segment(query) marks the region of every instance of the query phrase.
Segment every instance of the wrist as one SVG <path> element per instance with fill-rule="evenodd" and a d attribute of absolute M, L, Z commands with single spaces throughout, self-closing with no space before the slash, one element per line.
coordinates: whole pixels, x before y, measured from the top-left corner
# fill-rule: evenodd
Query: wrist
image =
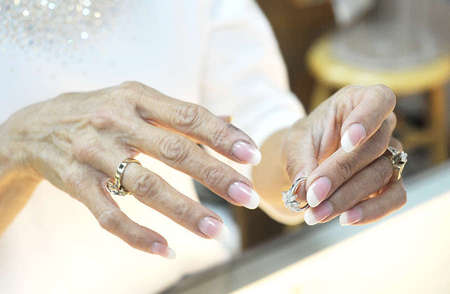
<path fill-rule="evenodd" d="M 40 177 L 29 168 L 22 167 L 15 159 L 14 153 L 16 152 L 13 140 L 7 130 L 6 122 L 0 125 L 0 138 L 3 138 L 0 142 L 0 225 L 0 235 L 5 231 L 8 226 L 25 205 L 32 194 L 33 191 L 40 181 Z"/>
<path fill-rule="evenodd" d="M 39 177 L 36 174 L 26 163 L 24 159 L 23 153 L 20 142 L 15 142 L 15 137 L 12 133 L 8 125 L 8 120 L 0 125 L 0 138 L 2 138 L 0 145 L 0 179 L 5 177 L 9 175 L 14 175 L 21 174 L 21 176 L 24 176 L 38 180 Z"/>
<path fill-rule="evenodd" d="M 6 122 L 1 124 L 0 125 L 0 138 L 3 138 L 0 144 L 0 175 L 6 174 L 8 170 L 9 171 L 14 170 L 14 166 L 13 162 L 9 156 L 8 157 L 10 146 L 9 148 L 11 139 L 7 131 L 6 130 Z"/>

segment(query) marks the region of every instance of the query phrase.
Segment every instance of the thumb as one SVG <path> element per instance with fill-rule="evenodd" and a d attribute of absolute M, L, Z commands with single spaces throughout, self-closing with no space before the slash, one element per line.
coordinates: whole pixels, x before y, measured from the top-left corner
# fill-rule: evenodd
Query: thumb
<path fill-rule="evenodd" d="M 299 177 L 308 177 L 317 166 L 318 162 L 316 155 L 317 154 L 313 140 L 311 135 L 302 130 L 296 130 L 288 136 L 285 144 L 286 164 L 286 168 L 291 182 L 294 183 Z M 306 181 L 304 185 L 299 186 L 297 193 L 299 200 L 306 200 Z"/>

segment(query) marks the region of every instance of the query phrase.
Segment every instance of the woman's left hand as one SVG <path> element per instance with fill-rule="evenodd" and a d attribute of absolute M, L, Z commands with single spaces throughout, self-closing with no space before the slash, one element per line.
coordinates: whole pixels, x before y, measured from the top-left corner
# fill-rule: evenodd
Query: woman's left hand
<path fill-rule="evenodd" d="M 401 144 L 391 136 L 396 124 L 396 118 L 393 112 L 396 102 L 396 98 L 392 90 L 385 86 L 378 85 L 368 87 L 350 86 L 342 89 L 320 105 L 308 116 L 294 124 L 288 132 L 283 147 L 283 151 L 287 164 L 287 170 L 291 181 L 300 176 L 307 176 L 306 186 L 299 197 L 307 200 L 310 207 L 305 213 L 305 222 L 311 225 L 326 222 L 340 215 L 340 222 L 344 225 L 370 223 L 401 207 L 406 201 L 406 192 L 401 180 L 392 182 L 393 165 L 387 156 L 382 156 L 389 145 L 401 150 Z"/>

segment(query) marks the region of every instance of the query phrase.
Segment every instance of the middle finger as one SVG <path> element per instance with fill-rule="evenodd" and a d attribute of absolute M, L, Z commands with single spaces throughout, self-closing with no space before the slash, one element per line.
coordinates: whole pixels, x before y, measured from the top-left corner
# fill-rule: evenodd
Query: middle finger
<path fill-rule="evenodd" d="M 250 209 L 255 209 L 259 204 L 259 196 L 254 190 L 250 181 L 228 165 L 212 157 L 190 140 L 180 135 L 148 124 L 143 122 L 136 122 L 139 126 L 138 131 L 133 133 L 131 137 L 127 139 L 127 143 L 147 154 L 193 177 L 206 186 L 211 190 L 229 202 L 235 205 L 241 205 Z"/>

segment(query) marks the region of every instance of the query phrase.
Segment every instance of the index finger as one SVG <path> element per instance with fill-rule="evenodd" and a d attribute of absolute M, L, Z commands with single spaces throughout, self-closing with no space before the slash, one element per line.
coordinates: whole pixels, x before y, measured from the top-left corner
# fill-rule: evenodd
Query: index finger
<path fill-rule="evenodd" d="M 256 145 L 250 137 L 241 130 L 231 124 L 226 122 L 203 107 L 195 104 L 182 101 L 169 97 L 153 89 L 141 84 L 132 82 L 125 84 L 125 87 L 129 87 L 136 92 L 138 111 L 143 118 L 156 124 L 182 134 L 210 147 L 225 156 L 235 161 L 242 163 L 258 164 L 261 158 L 261 154 Z"/>
<path fill-rule="evenodd" d="M 393 110 L 396 103 L 396 97 L 391 89 L 383 85 L 377 85 L 368 87 L 348 87 L 337 93 L 339 99 L 350 99 L 353 105 L 351 111 L 345 119 L 341 128 L 341 143 L 342 149 L 346 152 L 350 152 L 358 146 L 367 141 L 380 127 L 382 123 Z"/>

